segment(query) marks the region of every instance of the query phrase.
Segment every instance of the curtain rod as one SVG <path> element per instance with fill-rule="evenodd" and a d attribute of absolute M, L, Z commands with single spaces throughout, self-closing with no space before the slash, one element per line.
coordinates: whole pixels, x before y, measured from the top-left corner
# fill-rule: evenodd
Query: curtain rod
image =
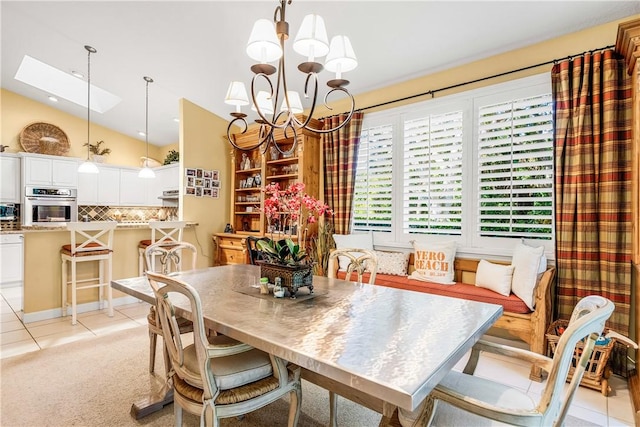
<path fill-rule="evenodd" d="M 403 101 L 427 95 L 431 95 L 432 99 L 435 93 L 452 89 L 471 84 L 504 76 L 542 66 L 556 63 L 561 60 L 570 60 L 576 57 L 584 55 L 588 53 L 591 54 L 595 52 L 615 47 L 615 44 L 583 52 L 582 53 L 568 56 L 564 58 L 556 59 L 517 69 L 489 76 L 461 83 L 416 94 L 376 104 L 358 109 L 359 111 L 363 111 Z"/>

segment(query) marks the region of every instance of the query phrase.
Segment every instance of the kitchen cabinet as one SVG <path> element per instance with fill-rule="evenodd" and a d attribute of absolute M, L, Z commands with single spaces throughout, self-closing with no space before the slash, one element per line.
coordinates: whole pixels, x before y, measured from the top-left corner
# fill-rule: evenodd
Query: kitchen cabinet
<path fill-rule="evenodd" d="M 4 154 L 0 156 L 0 202 L 11 203 L 21 203 L 20 198 L 20 184 L 21 180 L 20 169 L 20 158 L 14 155 Z"/>
<path fill-rule="evenodd" d="M 150 186 L 151 179 L 143 178 L 138 177 L 139 169 L 121 169 L 119 182 L 120 186 L 119 197 L 119 206 L 145 206 L 148 204 L 147 195 L 147 190 Z"/>
<path fill-rule="evenodd" d="M 24 186 L 39 186 L 69 188 L 77 188 L 78 184 L 78 159 L 65 158 L 58 156 L 53 156 L 21 153 L 22 159 L 22 176 Z"/>
<path fill-rule="evenodd" d="M 163 191 L 174 190 L 178 190 L 180 185 L 179 182 L 179 172 L 180 174 L 179 164 L 178 163 L 158 167 L 153 169 L 156 175 L 155 179 L 149 180 L 149 187 L 147 204 L 151 206 L 162 206 L 162 200 L 158 198 L 163 195 Z"/>
<path fill-rule="evenodd" d="M 78 205 L 85 205 L 110 206 L 115 206 L 119 205 L 120 191 L 120 168 L 111 166 L 101 165 L 97 164 L 99 174 L 82 174 L 78 181 Z"/>

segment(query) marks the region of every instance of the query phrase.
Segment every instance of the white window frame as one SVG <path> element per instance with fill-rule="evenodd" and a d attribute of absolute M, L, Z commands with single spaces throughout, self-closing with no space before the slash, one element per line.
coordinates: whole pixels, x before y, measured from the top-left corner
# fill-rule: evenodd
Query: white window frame
<path fill-rule="evenodd" d="M 543 93 L 551 93 L 551 81 L 549 73 L 545 73 L 447 96 L 440 97 L 409 105 L 365 114 L 362 129 L 387 124 L 393 125 L 393 157 L 394 167 L 393 186 L 394 186 L 392 207 L 394 215 L 391 232 L 374 232 L 374 243 L 377 248 L 386 249 L 410 249 L 412 240 L 425 242 L 456 241 L 458 254 L 462 256 L 477 257 L 490 256 L 496 259 L 509 258 L 518 239 L 514 238 L 483 237 L 476 235 L 477 223 L 475 219 L 478 205 L 477 188 L 478 177 L 477 166 L 477 113 L 479 106 L 510 99 Z M 463 176 L 463 191 L 462 198 L 463 208 L 462 235 L 437 235 L 403 234 L 402 229 L 403 192 L 394 190 L 403 188 L 403 121 L 423 117 L 427 114 L 436 114 L 454 110 L 463 109 L 463 170 L 472 172 Z M 550 240 L 532 239 L 525 242 L 534 246 L 544 246 L 547 259 L 554 259 L 555 226 Z"/>

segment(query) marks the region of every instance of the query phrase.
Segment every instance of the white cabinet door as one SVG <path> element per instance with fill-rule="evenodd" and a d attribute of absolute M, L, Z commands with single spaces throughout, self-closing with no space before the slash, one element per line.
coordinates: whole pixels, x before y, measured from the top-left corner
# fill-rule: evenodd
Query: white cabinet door
<path fill-rule="evenodd" d="M 32 156 L 23 156 L 23 177 L 25 186 L 44 186 L 70 188 L 76 188 L 78 185 L 78 174 L 77 170 L 78 166 L 77 160 L 71 160 L 55 158 L 59 156 Z"/>
<path fill-rule="evenodd" d="M 52 178 L 52 164 L 51 159 L 38 157 L 24 157 L 23 169 L 25 186 L 37 186 L 39 185 L 50 186 Z"/>
<path fill-rule="evenodd" d="M 0 156 L 0 201 L 8 203 L 20 203 L 20 159 L 17 157 L 4 156 Z"/>
<path fill-rule="evenodd" d="M 99 167 L 100 172 L 98 175 L 97 192 L 97 196 L 100 206 L 116 206 L 120 204 L 120 168 L 104 167 Z"/>
<path fill-rule="evenodd" d="M 138 170 L 121 169 L 120 174 L 120 205 L 125 206 L 145 206 L 147 203 L 147 193 L 148 179 L 138 177 Z"/>
<path fill-rule="evenodd" d="M 51 159 L 52 167 L 51 184 L 55 187 L 77 187 L 78 183 L 78 171 L 77 173 L 78 166 L 77 161 L 73 160 Z"/>
<path fill-rule="evenodd" d="M 98 181 L 100 174 L 93 174 L 81 173 L 78 178 L 77 195 L 78 205 L 99 205 L 98 196 Z"/>

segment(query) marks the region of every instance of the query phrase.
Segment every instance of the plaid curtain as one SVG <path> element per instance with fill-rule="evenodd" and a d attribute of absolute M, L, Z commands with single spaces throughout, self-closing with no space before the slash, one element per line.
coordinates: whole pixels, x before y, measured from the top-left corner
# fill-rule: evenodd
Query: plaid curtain
<path fill-rule="evenodd" d="M 324 157 L 325 189 L 325 201 L 334 210 L 333 223 L 335 234 L 348 234 L 350 230 L 358 150 L 364 113 L 360 111 L 355 111 L 349 123 L 339 130 L 334 132 L 323 134 L 322 144 Z M 345 120 L 347 114 L 341 114 L 324 119 L 324 128 L 329 129 L 337 126 Z"/>
<path fill-rule="evenodd" d="M 616 308 L 608 323 L 608 327 L 628 336 L 630 331 L 631 279 L 631 156 L 632 102 L 631 79 L 627 74 L 623 62 L 612 49 L 564 61 L 554 65 L 552 75 L 555 122 L 555 157 L 556 167 L 555 186 L 556 210 L 557 316 L 568 319 L 575 304 L 583 297 L 590 294 L 602 295 L 614 302 Z"/>

